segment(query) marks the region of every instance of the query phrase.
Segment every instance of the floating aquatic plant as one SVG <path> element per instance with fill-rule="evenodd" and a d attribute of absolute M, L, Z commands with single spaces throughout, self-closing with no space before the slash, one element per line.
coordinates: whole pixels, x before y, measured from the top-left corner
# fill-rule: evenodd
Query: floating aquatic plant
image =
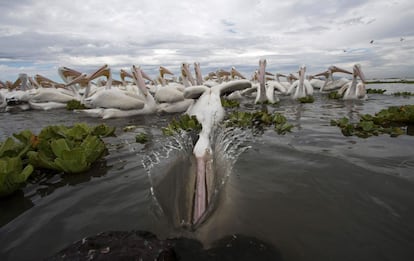
<path fill-rule="evenodd" d="M 167 127 L 163 128 L 162 129 L 163 134 L 169 136 L 171 136 L 181 131 L 193 131 L 193 130 L 197 132 L 201 131 L 202 127 L 195 116 L 189 116 L 188 114 L 184 114 L 178 118 L 174 118 L 169 124 Z"/>
<path fill-rule="evenodd" d="M 141 143 L 141 144 L 145 143 L 149 141 L 149 138 L 147 134 L 143 132 L 142 133 L 138 133 L 135 138 L 137 143 Z"/>
<path fill-rule="evenodd" d="M 366 88 L 366 93 L 369 94 L 383 94 L 387 91 L 386 90 L 382 89 L 374 89 L 368 88 L 367 90 Z"/>
<path fill-rule="evenodd" d="M 238 108 L 240 105 L 239 101 L 235 100 L 232 100 L 221 98 L 221 103 L 224 108 Z"/>
<path fill-rule="evenodd" d="M 401 96 L 405 97 L 414 96 L 414 93 L 408 92 L 396 92 L 392 94 L 395 96 Z"/>
<path fill-rule="evenodd" d="M 278 113 L 270 114 L 266 111 L 244 112 L 239 111 L 235 111 L 228 114 L 227 118 L 225 121 L 225 126 L 229 127 L 252 128 L 260 130 L 264 129 L 264 127 L 268 127 L 274 125 L 274 129 L 280 134 L 284 134 L 292 130 L 293 125 L 289 124 L 286 119 L 282 114 Z"/>
<path fill-rule="evenodd" d="M 31 164 L 24 164 L 23 159 L 25 158 L 25 154 L 32 148 L 32 140 L 33 134 L 29 131 L 24 131 L 13 136 L 17 139 L 14 139 L 10 137 L 6 139 L 3 143 L 0 143 L 0 197 L 6 196 L 12 193 L 16 190 L 20 188 L 26 181 L 32 173 L 34 169 Z"/>
<path fill-rule="evenodd" d="M 70 128 L 62 125 L 50 126 L 43 129 L 38 136 L 39 142 L 37 146 L 37 150 L 28 152 L 29 163 L 38 168 L 43 168 L 50 169 L 67 173 L 77 173 L 85 171 L 89 169 L 92 163 L 102 156 L 106 147 L 100 137 L 112 135 L 116 129 L 105 125 L 99 125 L 92 128 L 84 123 L 79 123 Z"/>
<path fill-rule="evenodd" d="M 48 169 L 61 172 L 70 173 L 77 173 L 85 171 L 89 169 L 93 163 L 101 157 L 105 151 L 106 147 L 100 137 L 110 136 L 114 134 L 115 128 L 107 126 L 103 124 L 94 127 L 90 127 L 86 124 L 80 122 L 72 127 L 58 126 L 50 126 L 43 128 L 38 136 L 34 135 L 31 131 L 27 130 L 23 131 L 8 138 L 0 144 L 0 197 L 8 195 L 12 193 L 19 188 L 36 169 Z"/>
<path fill-rule="evenodd" d="M 68 101 L 66 105 L 66 109 L 69 110 L 83 109 L 87 109 L 84 104 L 83 105 L 80 101 L 76 100 L 73 99 L 73 100 Z"/>
<path fill-rule="evenodd" d="M 405 131 L 400 127 L 414 124 L 414 105 L 404 105 L 406 106 L 392 107 L 387 108 L 389 109 L 384 109 L 374 115 L 367 114 L 363 115 L 358 123 L 350 123 L 349 119 L 345 117 L 341 119 L 337 120 L 332 120 L 330 125 L 340 127 L 343 135 L 348 136 L 352 136 L 354 135 L 359 137 L 366 138 L 372 136 L 376 136 L 380 134 L 388 134 L 392 137 L 396 137 L 405 133 Z"/>
<path fill-rule="evenodd" d="M 300 98 L 296 99 L 301 103 L 313 103 L 314 101 L 314 97 L 310 95 Z"/>
<path fill-rule="evenodd" d="M 332 91 L 334 92 L 329 92 L 328 97 L 330 99 L 340 99 L 342 98 L 342 94 L 341 96 L 337 91 Z"/>

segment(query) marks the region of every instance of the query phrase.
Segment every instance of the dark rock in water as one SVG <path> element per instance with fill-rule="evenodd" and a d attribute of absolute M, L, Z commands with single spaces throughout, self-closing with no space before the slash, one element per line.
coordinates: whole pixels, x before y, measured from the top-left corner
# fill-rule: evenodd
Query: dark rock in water
<path fill-rule="evenodd" d="M 128 232 L 116 231 L 110 231 L 101 233 L 95 236 L 85 238 L 79 241 L 78 241 L 46 260 L 166 260 L 177 260 L 172 246 L 171 242 L 167 240 L 160 240 L 152 233 L 141 231 L 132 231 Z"/>
<path fill-rule="evenodd" d="M 195 260 L 199 261 L 210 260 L 226 260 L 230 261 L 235 260 L 241 261 L 246 260 L 282 260 L 280 253 L 271 245 L 251 237 L 240 235 L 233 235 L 227 236 L 215 242 L 210 249 L 205 250 L 200 242 L 193 239 L 183 238 L 160 240 L 153 234 L 149 232 L 139 231 L 113 231 L 101 233 L 95 236 L 84 238 L 45 260 L 134 260 L 157 260 L 162 261 L 187 260 L 191 261 Z"/>

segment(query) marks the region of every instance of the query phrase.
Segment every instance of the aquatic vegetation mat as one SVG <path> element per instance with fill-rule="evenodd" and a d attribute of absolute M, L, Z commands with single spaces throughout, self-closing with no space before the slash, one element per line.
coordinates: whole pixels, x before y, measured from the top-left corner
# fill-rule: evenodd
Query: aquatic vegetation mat
<path fill-rule="evenodd" d="M 344 136 L 353 136 L 353 135 L 364 138 L 372 136 L 377 136 L 380 134 L 389 134 L 392 138 L 406 133 L 403 128 L 414 124 L 414 105 L 405 105 L 403 106 L 395 106 L 384 109 L 374 115 L 366 114 L 361 116 L 359 123 L 351 123 L 349 119 L 345 117 L 341 119 L 331 121 L 331 126 L 338 126 L 341 130 Z"/>
<path fill-rule="evenodd" d="M 279 134 L 284 134 L 291 131 L 294 126 L 288 123 L 286 117 L 281 114 L 276 112 L 272 114 L 270 114 L 266 111 L 245 112 L 239 111 L 235 111 L 228 114 L 225 120 L 225 126 L 228 127 L 251 128 L 254 129 L 254 132 L 261 131 L 266 127 L 273 126 L 275 131 Z"/>
<path fill-rule="evenodd" d="M 368 88 L 367 90 L 366 88 L 366 93 L 369 94 L 383 94 L 387 91 L 386 90 L 382 89 L 376 89 Z"/>
<path fill-rule="evenodd" d="M 62 125 L 44 127 L 38 135 L 33 134 L 30 130 L 25 130 L 10 137 L 0 144 L 0 197 L 9 195 L 21 187 L 34 171 L 42 169 L 68 173 L 79 173 L 88 170 L 95 161 L 102 157 L 106 149 L 105 145 L 101 138 L 104 137 L 114 135 L 115 128 L 104 124 L 93 127 L 91 127 L 84 123 L 79 123 L 70 128 Z"/>
<path fill-rule="evenodd" d="M 405 97 L 414 96 L 414 93 L 408 92 L 396 92 L 392 94 L 395 96 L 401 96 Z"/>

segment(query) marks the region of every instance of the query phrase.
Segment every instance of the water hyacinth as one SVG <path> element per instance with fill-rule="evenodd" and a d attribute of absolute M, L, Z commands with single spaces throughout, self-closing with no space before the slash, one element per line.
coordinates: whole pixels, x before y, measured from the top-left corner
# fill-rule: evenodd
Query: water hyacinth
<path fill-rule="evenodd" d="M 404 105 L 406 106 L 390 107 L 388 109 L 384 109 L 374 115 L 367 114 L 363 115 L 358 123 L 350 123 L 349 119 L 345 117 L 341 119 L 331 121 L 331 125 L 340 127 L 344 136 L 353 136 L 353 135 L 364 138 L 381 134 L 389 134 L 392 138 L 406 133 L 401 127 L 402 127 L 414 124 L 414 105 Z"/>
<path fill-rule="evenodd" d="M 181 131 L 195 131 L 198 133 L 202 128 L 201 124 L 200 124 L 195 116 L 189 116 L 188 114 L 184 114 L 178 118 L 174 118 L 169 124 L 168 126 L 162 129 L 163 134 L 167 136 L 171 136 Z"/>
<path fill-rule="evenodd" d="M 235 112 L 230 113 L 225 121 L 225 126 L 229 127 L 252 128 L 258 130 L 262 130 L 266 127 L 273 125 L 275 130 L 279 134 L 285 134 L 286 132 L 290 132 L 294 125 L 289 124 L 286 119 L 282 114 L 278 113 L 270 114 L 266 111 L 257 111 L 252 113 L 246 112 L 235 111 Z"/>
<path fill-rule="evenodd" d="M 387 91 L 386 90 L 382 89 L 374 89 L 368 88 L 367 90 L 366 88 L 366 93 L 369 94 L 383 94 Z"/>
<path fill-rule="evenodd" d="M 408 92 L 396 92 L 392 94 L 395 96 L 401 96 L 405 97 L 414 96 L 414 93 Z"/>
<path fill-rule="evenodd" d="M 94 162 L 100 158 L 105 153 L 106 147 L 101 138 L 107 136 L 114 135 L 115 128 L 102 125 L 91 127 L 84 123 L 79 123 L 72 127 L 68 127 L 60 125 L 44 127 L 37 137 L 31 131 L 27 130 L 21 132 L 13 135 L 14 138 L 10 137 L 0 144 L 0 197 L 8 195 L 21 187 L 36 169 L 47 169 L 59 172 L 70 173 L 79 173 L 88 170 Z"/>
<path fill-rule="evenodd" d="M 313 103 L 314 101 L 314 97 L 309 95 L 301 98 L 296 99 L 301 103 Z"/>
<path fill-rule="evenodd" d="M 224 108 L 236 108 L 240 107 L 240 102 L 236 100 L 232 100 L 221 98 L 221 103 Z"/>
<path fill-rule="evenodd" d="M 138 133 L 135 137 L 135 139 L 137 143 L 141 143 L 141 144 L 145 143 L 149 141 L 149 138 L 147 133 L 141 132 L 143 133 Z"/>
<path fill-rule="evenodd" d="M 71 101 L 67 102 L 66 107 L 67 110 L 72 110 L 70 111 L 74 110 L 87 109 L 86 106 L 79 101 L 77 100 L 69 100 Z"/>

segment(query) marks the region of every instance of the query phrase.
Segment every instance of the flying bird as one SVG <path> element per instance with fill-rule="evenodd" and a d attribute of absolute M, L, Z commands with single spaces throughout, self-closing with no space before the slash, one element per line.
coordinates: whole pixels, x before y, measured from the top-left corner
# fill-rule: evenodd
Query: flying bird
<path fill-rule="evenodd" d="M 374 40 L 371 40 L 370 43 L 373 44 Z"/>
<path fill-rule="evenodd" d="M 400 42 L 404 41 L 404 38 L 402 36 L 400 39 Z"/>

